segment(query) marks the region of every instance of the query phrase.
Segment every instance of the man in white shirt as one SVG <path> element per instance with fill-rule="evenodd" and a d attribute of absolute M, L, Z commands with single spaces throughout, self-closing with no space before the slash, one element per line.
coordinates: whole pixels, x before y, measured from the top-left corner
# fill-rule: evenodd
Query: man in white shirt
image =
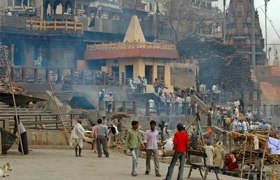
<path fill-rule="evenodd" d="M 253 120 L 253 115 L 251 111 L 249 110 L 248 109 L 247 116 L 249 120 Z"/>
<path fill-rule="evenodd" d="M 156 121 L 152 120 L 150 123 L 150 129 L 146 131 L 145 135 L 145 139 L 144 143 L 146 148 L 146 170 L 145 174 L 148 175 L 149 175 L 151 169 L 150 164 L 150 160 L 153 153 L 154 158 L 155 170 L 155 172 L 157 177 L 161 177 L 160 173 L 159 172 L 159 167 L 158 150 L 158 138 L 159 132 L 155 129 L 156 125 Z"/>
<path fill-rule="evenodd" d="M 70 146 L 73 147 L 74 145 L 75 149 L 75 156 L 81 156 L 82 148 L 83 148 L 84 136 L 85 131 L 81 124 L 82 124 L 82 120 L 80 118 L 78 121 L 77 119 L 77 123 L 74 127 L 71 133 L 70 140 Z M 78 153 L 79 150 L 79 155 Z"/>
<path fill-rule="evenodd" d="M 142 89 L 143 87 L 142 92 L 145 93 L 146 93 L 147 79 L 144 77 L 143 76 L 142 83 Z"/>

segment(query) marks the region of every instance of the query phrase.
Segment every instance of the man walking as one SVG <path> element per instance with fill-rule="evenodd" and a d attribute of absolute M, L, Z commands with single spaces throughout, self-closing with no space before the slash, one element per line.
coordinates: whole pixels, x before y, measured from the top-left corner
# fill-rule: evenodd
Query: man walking
<path fill-rule="evenodd" d="M 102 123 L 102 119 L 98 119 L 97 122 L 98 123 L 95 129 L 95 132 L 94 130 L 97 145 L 97 149 L 98 157 L 100 157 L 102 156 L 102 152 L 101 147 L 102 145 L 104 155 L 108 158 L 109 156 L 108 146 L 107 141 L 108 139 L 107 126 L 103 125 Z"/>
<path fill-rule="evenodd" d="M 139 122 L 137 121 L 132 121 L 132 128 L 129 130 L 128 130 L 127 134 L 125 147 L 130 150 L 130 152 L 132 156 L 132 171 L 131 175 L 133 176 L 137 176 L 137 172 L 136 171 L 138 162 L 139 146 L 145 147 L 142 141 L 141 133 L 139 131 Z M 125 154 L 127 151 L 128 150 L 124 150 Z"/>
<path fill-rule="evenodd" d="M 77 156 L 81 156 L 82 148 L 83 148 L 84 136 L 85 131 L 83 127 L 82 126 L 82 121 L 83 120 L 79 119 L 78 118 L 77 123 L 74 127 L 71 133 L 70 140 L 70 146 L 75 146 L 75 154 L 76 158 Z M 79 150 L 79 155 L 78 153 Z"/>
<path fill-rule="evenodd" d="M 168 172 L 166 176 L 165 180 L 171 180 L 174 168 L 178 159 L 179 159 L 180 162 L 178 175 L 177 180 L 183 180 L 183 174 L 187 148 L 189 143 L 189 139 L 187 133 L 184 132 L 184 128 L 183 124 L 179 123 L 177 125 L 177 131 L 174 135 L 174 139 L 173 141 L 175 149 L 175 152 L 172 158 L 171 164 L 169 165 Z"/>
<path fill-rule="evenodd" d="M 159 132 L 155 129 L 156 125 L 156 121 L 152 120 L 150 123 L 150 130 L 147 130 L 145 134 L 145 139 L 144 141 L 146 149 L 146 170 L 145 174 L 148 175 L 149 175 L 151 168 L 150 164 L 151 156 L 153 155 L 154 157 L 155 173 L 157 177 L 161 177 L 160 173 L 159 172 L 159 167 L 158 150 L 158 138 Z"/>

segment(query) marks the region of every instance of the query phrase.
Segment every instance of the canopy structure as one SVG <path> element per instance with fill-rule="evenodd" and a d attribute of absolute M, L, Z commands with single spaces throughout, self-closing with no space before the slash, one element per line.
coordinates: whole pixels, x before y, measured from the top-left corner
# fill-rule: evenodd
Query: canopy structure
<path fill-rule="evenodd" d="M 27 104 L 31 102 L 35 103 L 38 102 L 42 101 L 46 101 L 45 99 L 37 98 L 24 95 L 16 94 L 15 95 L 16 105 L 18 106 Z M 0 93 L 0 102 L 2 102 L 8 105 L 12 106 L 14 105 L 13 100 L 12 94 L 10 93 Z"/>

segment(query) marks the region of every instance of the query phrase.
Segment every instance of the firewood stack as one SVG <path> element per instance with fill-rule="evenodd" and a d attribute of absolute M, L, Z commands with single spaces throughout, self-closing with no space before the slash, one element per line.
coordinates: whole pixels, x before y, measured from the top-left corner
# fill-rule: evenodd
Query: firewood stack
<path fill-rule="evenodd" d="M 10 84 L 6 63 L 6 58 L 9 58 L 5 56 L 9 55 L 8 54 L 8 47 L 0 44 L 0 79 L 0 93 L 12 93 L 11 91 Z M 27 89 L 18 84 L 13 83 L 13 92 L 16 94 L 23 95 L 27 95 Z"/>
<path fill-rule="evenodd" d="M 124 119 L 132 117 L 131 116 L 125 113 L 118 113 L 116 114 L 115 114 L 111 116 L 111 120 L 118 119 Z"/>
<path fill-rule="evenodd" d="M 0 44 L 0 65 L 1 69 L 3 66 L 4 68 L 6 63 L 5 58 L 5 53 L 7 56 L 8 52 L 8 47 Z"/>
<path fill-rule="evenodd" d="M 263 153 L 264 148 L 267 144 L 266 140 L 267 134 L 269 132 L 261 130 L 255 130 L 257 131 L 252 131 L 251 134 L 255 134 L 259 136 L 259 150 L 254 150 L 254 147 L 251 147 L 251 145 L 254 146 L 253 141 L 252 143 L 253 139 L 249 135 L 248 138 L 247 142 L 245 145 L 245 159 L 244 163 L 247 164 L 249 164 L 250 160 L 250 153 L 252 149 L 252 158 L 251 163 L 253 164 L 255 160 L 255 159 L 259 158 L 258 155 L 259 153 Z M 280 164 L 280 156 L 278 155 L 270 155 L 270 150 L 268 149 L 267 148 L 265 152 L 265 156 L 264 160 L 265 164 L 273 164 L 275 160 L 275 164 Z M 242 159 L 244 155 L 244 146 L 242 146 L 235 150 L 239 155 L 239 161 L 242 162 Z M 268 136 L 279 139 L 278 134 L 277 136 L 277 131 L 271 130 L 270 135 Z"/>

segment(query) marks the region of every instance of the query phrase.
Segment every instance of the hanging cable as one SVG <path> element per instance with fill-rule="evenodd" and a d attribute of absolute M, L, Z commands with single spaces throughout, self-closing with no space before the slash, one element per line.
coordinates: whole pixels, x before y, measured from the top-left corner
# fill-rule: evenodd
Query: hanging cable
<path fill-rule="evenodd" d="M 280 39 L 280 35 L 273 24 L 271 19 L 268 18 L 268 16 L 264 17 L 268 20 L 272 27 L 279 39 Z M 265 14 L 265 11 L 261 8 L 263 7 L 259 7 L 264 14 Z"/>

